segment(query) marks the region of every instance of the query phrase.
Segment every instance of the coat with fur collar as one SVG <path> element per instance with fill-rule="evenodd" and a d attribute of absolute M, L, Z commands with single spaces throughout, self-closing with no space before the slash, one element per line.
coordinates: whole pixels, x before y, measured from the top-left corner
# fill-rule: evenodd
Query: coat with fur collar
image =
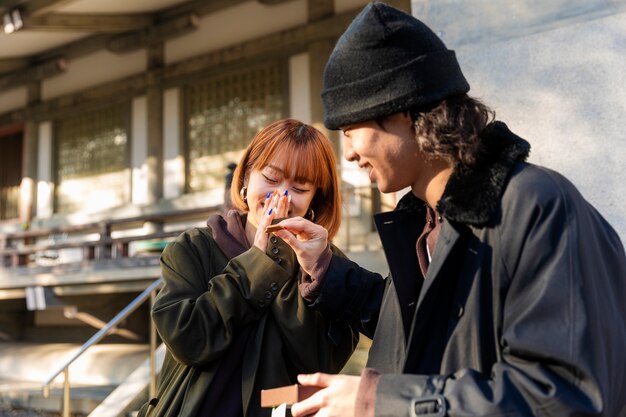
<path fill-rule="evenodd" d="M 381 373 L 375 397 L 375 416 L 447 415 L 452 416 L 626 416 L 626 262 L 623 245 L 612 228 L 567 179 L 554 171 L 524 162 L 530 149 L 527 142 L 511 133 L 502 122 L 489 125 L 484 138 L 490 150 L 478 169 L 456 168 L 437 207 L 444 219 L 427 277 L 421 275 L 414 246 L 426 220 L 424 204 L 409 192 L 393 212 L 377 214 L 376 222 L 390 269 L 390 277 L 385 280 L 344 259 L 333 257 L 320 296 L 313 305 L 332 319 L 344 321 L 374 339 L 367 365 Z"/>

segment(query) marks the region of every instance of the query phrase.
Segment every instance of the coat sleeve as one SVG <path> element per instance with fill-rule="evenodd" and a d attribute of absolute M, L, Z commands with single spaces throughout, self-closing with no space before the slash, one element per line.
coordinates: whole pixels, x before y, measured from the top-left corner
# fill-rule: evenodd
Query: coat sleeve
<path fill-rule="evenodd" d="M 339 253 L 334 253 L 324 280 L 319 297 L 310 305 L 334 323 L 334 328 L 339 329 L 347 325 L 368 337 L 372 338 L 377 324 L 379 311 L 381 305 L 386 282 L 379 274 L 366 270 Z M 332 333 L 337 333 L 336 329 Z"/>
<path fill-rule="evenodd" d="M 258 320 L 268 309 L 280 288 L 290 279 L 291 275 L 255 246 L 230 260 L 223 270 L 213 270 L 220 263 L 215 261 L 215 257 L 222 257 L 221 266 L 227 261 L 210 236 L 196 229 L 185 233 L 166 247 L 161 258 L 164 286 L 158 295 L 152 310 L 152 317 L 161 337 L 172 353 L 179 361 L 192 366 L 201 366 L 220 357 L 229 346 L 243 327 Z"/>
<path fill-rule="evenodd" d="M 504 200 L 504 208 L 501 231 L 493 244 L 493 253 L 500 257 L 494 261 L 507 272 L 493 281 L 502 284 L 503 299 L 501 307 L 502 324 L 497 341 L 501 355 L 488 374 L 462 368 L 450 375 L 382 375 L 376 391 L 375 415 L 379 417 L 428 415 L 453 416 L 611 416 L 624 414 L 626 364 L 623 353 L 626 349 L 625 270 L 624 250 L 613 231 L 570 185 L 558 177 L 541 176 L 518 193 L 519 197 Z M 538 184 L 551 190 L 536 190 Z"/>

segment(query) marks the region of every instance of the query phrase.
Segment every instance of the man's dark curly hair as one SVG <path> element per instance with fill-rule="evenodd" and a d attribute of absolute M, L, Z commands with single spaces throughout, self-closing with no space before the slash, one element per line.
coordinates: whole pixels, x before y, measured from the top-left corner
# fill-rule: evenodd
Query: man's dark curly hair
<path fill-rule="evenodd" d="M 495 117 L 495 112 L 480 101 L 464 94 L 446 99 L 435 107 L 426 111 L 415 110 L 409 111 L 414 123 L 416 138 L 422 151 L 430 155 L 448 160 L 454 167 L 459 164 L 471 167 L 475 165 L 484 151 L 484 144 L 481 140 L 480 135 L 483 130 Z"/>

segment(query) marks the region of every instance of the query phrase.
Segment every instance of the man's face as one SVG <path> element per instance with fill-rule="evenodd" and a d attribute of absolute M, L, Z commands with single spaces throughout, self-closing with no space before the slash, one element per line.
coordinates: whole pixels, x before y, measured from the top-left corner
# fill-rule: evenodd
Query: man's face
<path fill-rule="evenodd" d="M 398 113 L 387 118 L 380 126 L 375 120 L 348 126 L 341 129 L 344 134 L 344 157 L 349 161 L 353 161 L 368 172 L 370 180 L 377 183 L 380 191 L 384 193 L 399 191 L 409 186 L 414 187 L 420 172 L 420 152 L 416 140 L 410 117 L 402 113 Z"/>

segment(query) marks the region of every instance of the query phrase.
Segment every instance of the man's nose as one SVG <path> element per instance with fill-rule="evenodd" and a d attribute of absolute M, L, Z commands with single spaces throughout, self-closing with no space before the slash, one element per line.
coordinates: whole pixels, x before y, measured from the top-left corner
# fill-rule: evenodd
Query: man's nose
<path fill-rule="evenodd" d="M 343 155 L 345 159 L 349 161 L 353 161 L 357 159 L 357 154 L 352 147 L 350 139 L 348 137 L 344 136 L 344 150 Z"/>

